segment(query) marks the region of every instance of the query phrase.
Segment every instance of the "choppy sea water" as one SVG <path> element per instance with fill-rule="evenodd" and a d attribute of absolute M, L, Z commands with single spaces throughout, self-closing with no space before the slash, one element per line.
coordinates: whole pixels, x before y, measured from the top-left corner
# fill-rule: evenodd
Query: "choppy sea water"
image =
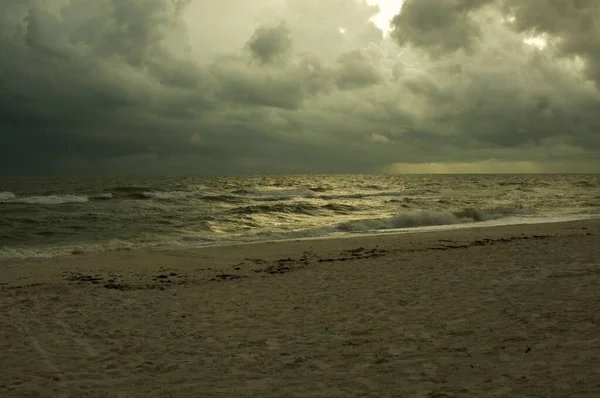
<path fill-rule="evenodd" d="M 139 248 L 172 248 L 282 239 L 289 239 L 380 232 L 390 232 L 444 227 L 457 228 L 473 225 L 525 223 L 600 217 L 600 175 L 330 175 L 324 176 L 246 176 L 224 177 L 122 178 L 23 178 L 0 177 L 0 258 L 48 257 L 81 252 L 124 250 Z"/>

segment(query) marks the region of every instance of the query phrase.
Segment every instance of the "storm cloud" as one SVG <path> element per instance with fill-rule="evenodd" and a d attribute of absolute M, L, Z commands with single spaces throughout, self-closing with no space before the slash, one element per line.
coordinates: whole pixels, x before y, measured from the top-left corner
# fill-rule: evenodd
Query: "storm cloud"
<path fill-rule="evenodd" d="M 557 0 L 406 0 L 398 3 L 398 13 L 391 21 L 389 36 L 372 22 L 379 9 L 361 0 L 43 0 L 0 3 L 0 174 L 85 173 L 348 173 L 377 172 L 600 172 L 600 4 L 592 0 L 565 1 Z"/>

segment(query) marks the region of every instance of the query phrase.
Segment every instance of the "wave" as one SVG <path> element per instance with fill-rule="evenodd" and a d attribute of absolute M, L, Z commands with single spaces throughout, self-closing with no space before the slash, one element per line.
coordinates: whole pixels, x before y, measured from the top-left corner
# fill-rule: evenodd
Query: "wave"
<path fill-rule="evenodd" d="M 348 214 L 361 210 L 355 206 L 333 203 L 331 203 L 321 206 L 308 203 L 280 203 L 276 204 L 251 205 L 240 207 L 230 210 L 229 213 L 238 214 L 264 214 L 273 213 L 296 214 L 312 215 L 314 216 L 323 215 L 328 212 L 332 212 L 340 214 Z"/>
<path fill-rule="evenodd" d="M 178 200 L 191 198 L 196 196 L 196 193 L 184 191 L 174 191 L 170 192 L 154 191 L 142 191 L 140 192 L 129 192 L 124 195 L 123 194 L 107 193 L 96 194 L 87 196 L 83 195 L 51 195 L 33 196 L 19 197 L 10 192 L 0 192 L 0 204 L 32 204 L 49 205 L 75 203 L 85 203 L 91 201 L 109 200 L 117 198 L 124 199 L 151 200 Z"/>
<path fill-rule="evenodd" d="M 343 194 L 327 195 L 321 195 L 317 198 L 324 199 L 356 199 L 372 197 L 385 197 L 408 196 L 420 196 L 430 194 L 438 194 L 441 192 L 438 190 L 433 190 L 428 189 L 424 190 L 419 190 L 397 191 L 370 192 L 364 192 Z"/>
<path fill-rule="evenodd" d="M 317 193 L 325 192 L 331 190 L 331 188 L 329 188 L 321 186 L 316 186 L 318 187 L 312 187 L 308 189 L 313 192 L 319 192 Z"/>
<path fill-rule="evenodd" d="M 127 193 L 140 192 L 149 191 L 153 190 L 150 187 L 146 186 L 119 186 L 112 188 L 112 191 L 119 193 Z"/>
<path fill-rule="evenodd" d="M 472 220 L 476 222 L 494 220 L 509 216 L 521 216 L 530 215 L 534 212 L 525 208 L 502 207 L 497 208 L 483 209 L 468 208 L 452 213 L 460 219 Z"/>
<path fill-rule="evenodd" d="M 205 195 L 200 197 L 200 199 L 207 201 L 216 202 L 239 202 L 244 201 L 244 199 L 231 195 Z"/>
<path fill-rule="evenodd" d="M 13 204 L 26 204 L 31 205 L 35 204 L 44 205 L 51 205 L 75 203 L 85 203 L 89 201 L 89 198 L 86 196 L 74 195 L 56 195 L 38 196 L 18 197 L 15 195 L 5 195 L 0 197 L 0 203 Z"/>
<path fill-rule="evenodd" d="M 26 246 L 16 247 L 0 246 L 0 259 L 55 258 L 53 257 L 78 255 L 86 253 L 111 252 L 128 251 L 142 249 L 146 249 L 169 248 L 173 249 L 180 248 L 195 248 L 202 247 L 219 243 L 235 243 L 235 241 L 217 240 L 208 237 L 186 234 L 178 236 L 155 236 L 147 238 L 121 239 L 117 238 L 99 243 L 77 243 L 41 246 Z"/>
<path fill-rule="evenodd" d="M 354 206 L 336 203 L 330 203 L 326 205 L 324 205 L 320 208 L 342 214 L 347 214 L 361 210 L 358 207 Z"/>
<path fill-rule="evenodd" d="M 15 199 L 16 199 L 16 195 L 14 193 L 10 192 L 0 192 L 0 203 L 6 202 L 7 201 L 11 201 Z"/>
<path fill-rule="evenodd" d="M 11 204 L 39 204 L 43 205 L 77 203 L 85 203 L 91 200 L 95 201 L 102 200 L 110 200 L 115 198 L 115 193 L 104 193 L 87 196 L 83 195 L 47 195 L 35 196 L 19 197 L 10 192 L 0 192 L 0 203 Z M 179 191 L 166 192 L 158 191 L 151 191 L 133 192 L 136 188 L 131 188 L 129 193 L 125 195 L 117 195 L 122 198 L 135 199 L 174 200 L 191 198 L 197 195 L 193 192 Z"/>
<path fill-rule="evenodd" d="M 401 214 L 388 218 L 356 220 L 346 222 L 336 225 L 337 230 L 348 232 L 371 231 L 377 230 L 390 229 L 406 228 L 427 226 L 444 225 L 458 224 L 461 220 L 450 212 L 441 211 L 437 212 L 431 211 L 417 211 L 415 212 L 409 212 Z"/>
<path fill-rule="evenodd" d="M 583 215 L 596 216 L 600 216 L 600 207 L 593 207 L 587 209 L 569 213 L 566 214 L 573 215 Z"/>
<path fill-rule="evenodd" d="M 393 191 L 364 192 L 331 194 L 322 194 L 329 189 L 321 187 L 312 187 L 314 188 L 286 189 L 269 189 L 265 190 L 253 189 L 247 189 L 235 190 L 231 192 L 232 195 L 243 196 L 254 200 L 265 201 L 276 201 L 297 198 L 314 198 L 326 200 L 345 199 L 357 199 L 373 197 L 416 196 L 441 193 L 440 191 L 431 189 L 417 190 Z M 371 186 L 372 190 L 377 186 Z"/>
<path fill-rule="evenodd" d="M 89 196 L 89 199 L 92 200 L 109 200 L 114 198 L 113 194 L 111 193 L 104 193 L 102 194 L 98 194 Z"/>
<path fill-rule="evenodd" d="M 111 189 L 113 196 L 125 199 L 135 199 L 142 200 L 146 199 L 165 200 L 174 200 L 190 198 L 196 196 L 196 193 L 187 191 L 168 191 L 157 189 L 153 189 L 147 186 L 121 186 Z"/>
<path fill-rule="evenodd" d="M 584 180 L 580 181 L 579 181 L 572 184 L 574 187 L 583 188 L 594 188 L 595 186 L 594 184 Z"/>
<path fill-rule="evenodd" d="M 288 231 L 272 231 L 266 230 L 248 235 L 249 234 L 238 236 L 227 242 L 230 243 L 245 243 L 256 242 L 275 241 L 296 239 L 317 238 L 332 236 L 338 231 L 330 227 L 319 227 L 315 228 L 312 228 Z"/>
<path fill-rule="evenodd" d="M 309 189 L 272 189 L 268 190 L 248 189 L 243 189 L 232 191 L 231 194 L 249 197 L 254 200 L 271 201 L 283 200 L 287 199 L 300 197 L 303 198 L 313 197 L 317 194 Z"/>
<path fill-rule="evenodd" d="M 589 208 L 600 208 L 600 202 L 584 202 L 579 205 L 579 207 L 586 208 L 589 210 Z"/>
<path fill-rule="evenodd" d="M 149 191 L 147 192 L 141 192 L 141 196 L 146 198 L 160 200 L 172 200 L 185 199 L 190 198 L 196 196 L 196 194 L 192 192 L 182 191 L 169 191 L 165 192 L 159 191 Z"/>
<path fill-rule="evenodd" d="M 251 214 L 282 213 L 287 214 L 297 214 L 314 215 L 321 207 L 305 203 L 299 203 L 297 204 L 285 204 L 263 205 L 255 205 L 240 207 L 230 210 L 229 213 L 246 215 Z"/>
<path fill-rule="evenodd" d="M 281 201 L 296 198 L 316 198 L 325 200 L 348 199 L 356 199 L 372 197 L 383 197 L 416 196 L 440 192 L 432 190 L 369 192 L 345 194 L 319 195 L 310 189 L 282 189 L 260 190 L 240 190 L 234 191 L 229 194 L 217 195 L 200 195 L 196 192 L 182 191 L 159 191 L 147 190 L 147 187 L 115 187 L 112 192 L 95 194 L 87 196 L 83 195 L 50 195 L 19 197 L 11 192 L 0 192 L 0 203 L 47 204 L 83 203 L 92 200 L 93 201 L 117 199 L 142 200 L 182 200 L 197 197 L 204 200 L 219 202 L 238 202 L 247 199 L 266 202 L 271 201 Z M 342 209 L 337 205 L 326 205 L 323 209 L 337 211 L 352 211 L 355 209 L 349 208 Z M 266 207 L 265 211 L 272 211 Z M 291 212 L 287 209 L 282 212 Z M 338 209 L 333 208 L 338 206 Z"/>
<path fill-rule="evenodd" d="M 523 209 L 503 208 L 489 210 L 467 209 L 455 212 L 445 211 L 435 211 L 421 210 L 402 213 L 392 217 L 375 219 L 355 220 L 338 224 L 334 227 L 340 231 L 352 232 L 407 228 L 447 225 L 494 220 L 513 215 L 523 215 L 531 213 Z"/>
<path fill-rule="evenodd" d="M 196 196 L 196 193 L 192 192 L 182 191 L 132 191 L 122 195 L 118 196 L 123 199 L 138 200 L 179 200 L 191 198 Z"/>
<path fill-rule="evenodd" d="M 504 214 L 523 213 L 522 209 L 507 209 L 482 210 L 466 209 L 458 212 L 426 211 L 407 212 L 388 218 L 359 220 L 320 227 L 284 231 L 264 230 L 254 233 L 240 233 L 239 229 L 233 234 L 221 234 L 218 228 L 214 228 L 210 223 L 206 223 L 200 228 L 195 228 L 191 231 L 178 231 L 176 235 L 148 235 L 143 238 L 118 238 L 96 243 L 67 243 L 55 245 L 0 246 L 0 259 L 67 256 L 86 253 L 143 249 L 169 249 L 202 247 L 218 244 L 229 244 L 294 239 L 343 236 L 348 233 L 371 233 L 380 230 L 389 230 L 407 228 L 458 224 L 462 226 L 470 223 L 474 225 L 477 218 L 482 219 L 500 218 Z M 569 214 L 563 214 L 564 218 L 548 217 L 538 217 L 513 219 L 508 222 L 550 222 L 558 220 L 596 218 L 600 216 L 600 208 L 584 212 Z M 479 214 L 474 218 L 467 217 L 468 213 L 472 216 Z M 212 232 L 219 232 L 218 237 Z"/>

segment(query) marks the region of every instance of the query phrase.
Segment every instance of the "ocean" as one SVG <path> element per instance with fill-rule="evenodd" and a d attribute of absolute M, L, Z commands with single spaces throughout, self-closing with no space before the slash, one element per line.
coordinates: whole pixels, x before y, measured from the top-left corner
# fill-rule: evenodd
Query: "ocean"
<path fill-rule="evenodd" d="M 486 225 L 546 222 L 600 217 L 600 175 L 289 175 L 283 176 L 175 177 L 163 178 L 98 177 L 62 178 L 0 177 L 0 259 L 43 257 L 116 250 L 189 248 L 220 244 L 375 233 L 413 231 Z"/>

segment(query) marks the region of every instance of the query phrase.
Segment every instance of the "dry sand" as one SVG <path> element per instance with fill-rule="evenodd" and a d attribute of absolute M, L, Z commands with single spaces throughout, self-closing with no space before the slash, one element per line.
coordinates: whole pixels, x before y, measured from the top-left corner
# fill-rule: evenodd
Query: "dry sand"
<path fill-rule="evenodd" d="M 43 396 L 166 397 L 600 397 L 600 219 L 566 223 L 466 229 L 455 231 L 257 244 L 189 250 L 82 254 L 66 258 L 0 262 L 0 397 Z"/>

